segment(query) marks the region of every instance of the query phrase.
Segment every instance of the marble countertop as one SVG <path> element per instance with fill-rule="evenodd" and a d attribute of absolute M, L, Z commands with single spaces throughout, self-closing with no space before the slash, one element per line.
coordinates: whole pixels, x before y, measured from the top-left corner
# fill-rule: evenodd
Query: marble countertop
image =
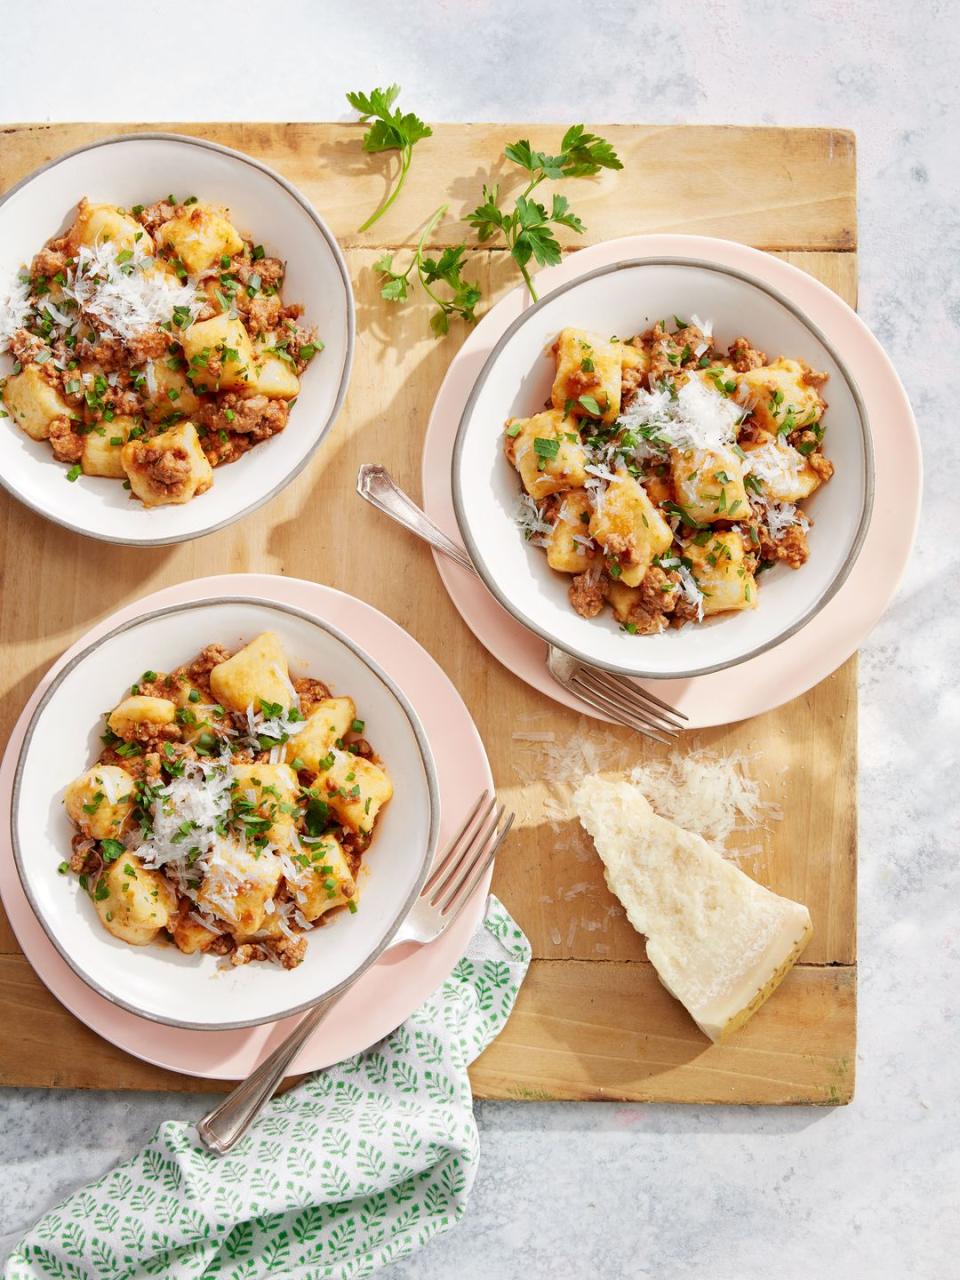
<path fill-rule="evenodd" d="M 397 1279 L 543 1280 L 591 1275 L 728 1280 L 822 1276 L 937 1279 L 955 1271 L 960 1250 L 960 1104 L 956 1055 L 960 1007 L 960 807 L 958 803 L 960 550 L 946 537 L 960 471 L 960 442 L 954 388 L 960 363 L 960 27 L 949 1 L 707 0 L 681 7 L 564 0 L 433 0 L 332 7 L 288 0 L 276 30 L 261 5 L 233 0 L 230 23 L 264 38 L 226 42 L 227 73 L 197 77 L 186 54 L 197 6 L 174 0 L 163 4 L 85 5 L 52 1 L 6 14 L 1 119 L 324 119 L 345 117 L 344 89 L 401 80 L 405 103 L 429 119 L 823 124 L 853 128 L 859 147 L 861 312 L 889 351 L 911 395 L 923 436 L 929 471 L 918 547 L 900 596 L 863 651 L 861 670 L 860 1036 L 856 1098 L 847 1108 L 778 1110 L 584 1104 L 478 1104 L 483 1162 L 467 1218 L 458 1228 L 388 1274 Z M 0 1090 L 0 1243 L 8 1247 L 43 1210 L 138 1147 L 161 1119 L 201 1115 L 201 1098 Z M 68 31 L 69 54 L 41 72 L 49 31 Z M 130 55 L 149 28 L 150 59 Z M 283 74 L 263 60 L 276 44 Z M 580 33 L 550 46 L 556 30 Z"/>

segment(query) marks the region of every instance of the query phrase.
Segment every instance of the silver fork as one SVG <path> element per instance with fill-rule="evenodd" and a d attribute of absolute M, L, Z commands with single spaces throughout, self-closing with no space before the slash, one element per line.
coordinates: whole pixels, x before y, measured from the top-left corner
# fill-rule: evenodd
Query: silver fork
<path fill-rule="evenodd" d="M 389 944 L 390 948 L 405 942 L 428 943 L 438 937 L 457 919 L 492 863 L 515 818 L 497 803 L 496 797 L 484 791 L 454 840 L 449 844 L 431 872 L 409 914 Z M 196 1125 L 202 1142 L 216 1154 L 225 1154 L 234 1146 L 279 1086 L 296 1055 L 332 1009 L 362 975 L 358 972 L 344 987 L 316 1004 L 277 1049 Z"/>
<path fill-rule="evenodd" d="M 688 717 L 645 689 L 627 679 L 581 662 L 551 644 L 548 648 L 547 666 L 553 678 L 584 702 L 620 723 L 656 741 L 667 744 L 675 739 Z M 444 534 L 399 486 L 384 467 L 376 464 L 364 464 L 358 469 L 357 493 L 373 506 L 456 562 L 460 567 L 479 577 L 466 551 Z"/>

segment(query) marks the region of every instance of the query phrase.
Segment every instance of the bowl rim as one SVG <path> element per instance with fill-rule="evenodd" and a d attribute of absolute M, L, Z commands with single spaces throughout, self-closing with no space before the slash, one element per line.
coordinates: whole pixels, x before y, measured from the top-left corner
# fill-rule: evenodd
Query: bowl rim
<path fill-rule="evenodd" d="M 59 670 L 36 707 L 25 730 L 18 755 L 11 792 L 10 836 L 18 878 L 35 917 L 61 957 L 87 986 L 114 1005 L 147 1020 L 183 1029 L 215 1032 L 241 1029 L 279 1021 L 307 1010 L 350 986 L 387 951 L 418 897 L 436 855 L 440 818 L 439 788 L 432 751 L 421 722 L 413 706 L 391 677 L 340 629 L 304 609 L 261 597 L 241 595 L 203 598 L 161 608 L 122 623 L 89 644 Z M 67 676 L 105 643 L 126 632 L 166 616 L 224 605 L 259 606 L 305 620 L 343 644 L 376 676 L 401 707 L 415 737 L 426 780 L 430 808 L 428 837 L 413 889 L 388 926 L 379 944 L 335 987 L 308 1000 L 262 1017 L 212 1024 L 154 1014 L 110 992 L 88 974 L 63 945 L 37 904 L 25 869 L 18 832 L 18 818 L 24 769 L 39 719 Z"/>
<path fill-rule="evenodd" d="M 242 152 L 210 140 L 166 131 L 139 131 L 134 133 L 116 134 L 73 148 L 31 171 L 0 196 L 0 217 L 4 205 L 23 188 L 54 167 L 85 152 L 120 143 L 151 141 L 171 142 L 194 146 L 228 156 L 268 176 L 302 207 L 326 241 L 341 277 L 346 297 L 346 350 L 337 393 L 331 411 L 312 444 L 297 465 L 275 486 L 235 513 L 216 523 L 195 531 L 154 538 L 130 538 L 97 532 L 73 522 L 59 511 L 49 510 L 27 499 L 8 479 L 6 474 L 0 469 L 0 485 L 18 501 L 43 518 L 82 536 L 114 545 L 145 547 L 169 546 L 197 539 L 221 530 L 250 514 L 274 498 L 302 472 L 338 418 L 348 389 L 355 355 L 356 335 L 356 308 L 352 285 L 343 252 L 326 222 L 302 192 L 273 168 Z"/>
<path fill-rule="evenodd" d="M 466 401 L 455 436 L 451 465 L 453 506 L 459 530 L 470 557 L 488 590 L 515 619 L 547 643 L 590 666 L 636 678 L 652 680 L 689 679 L 731 668 L 767 652 L 800 631 L 838 592 L 849 575 L 863 545 L 873 511 L 875 488 L 875 472 L 873 442 L 863 397 L 847 365 L 819 327 L 785 294 L 749 273 L 698 256 L 652 255 L 625 259 L 595 268 L 550 291 L 518 316 L 502 334 L 485 361 Z M 460 466 L 468 427 L 477 400 L 501 353 L 517 331 L 531 320 L 547 303 L 595 278 L 642 266 L 668 266 L 691 267 L 733 277 L 765 293 L 794 316 L 828 352 L 848 386 L 856 406 L 864 457 L 865 471 L 859 522 L 847 556 L 827 587 L 797 621 L 768 640 L 730 659 L 683 670 L 649 671 L 637 665 L 623 665 L 584 652 L 538 625 L 501 589 L 479 551 L 465 515 Z"/>

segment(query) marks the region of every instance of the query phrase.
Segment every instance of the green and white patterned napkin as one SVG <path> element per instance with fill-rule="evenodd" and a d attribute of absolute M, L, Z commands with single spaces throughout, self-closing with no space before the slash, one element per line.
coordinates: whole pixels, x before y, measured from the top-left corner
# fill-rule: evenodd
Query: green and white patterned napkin
<path fill-rule="evenodd" d="M 462 1218 L 476 1172 L 479 1142 L 466 1066 L 498 1035 L 510 1013 L 531 957 L 528 941 L 499 901 L 491 896 L 483 924 L 450 977 L 428 1001 L 387 1039 L 344 1063 L 314 1075 L 271 1104 L 229 1156 L 215 1157 L 201 1146 L 191 1123 L 164 1122 L 143 1150 L 47 1214 L 21 1241 L 3 1269 L 6 1280 L 135 1280 L 140 1277 L 305 1280 L 361 1277 L 404 1257 Z"/>

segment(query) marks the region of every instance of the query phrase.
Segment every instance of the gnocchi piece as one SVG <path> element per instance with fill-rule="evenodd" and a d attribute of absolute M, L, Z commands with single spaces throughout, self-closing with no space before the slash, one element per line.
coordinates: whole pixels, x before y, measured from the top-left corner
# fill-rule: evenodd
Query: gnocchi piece
<path fill-rule="evenodd" d="M 158 422 L 176 413 L 189 417 L 200 406 L 200 401 L 187 379 L 185 371 L 179 368 L 171 368 L 166 359 L 151 362 L 153 388 L 144 387 L 145 404 L 147 415 L 151 422 Z"/>
<path fill-rule="evenodd" d="M 640 346 L 627 342 L 619 342 L 614 344 L 617 348 L 620 356 L 622 373 L 626 373 L 628 370 L 643 373 L 649 370 L 651 363 L 651 359 L 649 351 Z"/>
<path fill-rule="evenodd" d="M 163 225 L 159 234 L 160 247 L 169 247 L 180 260 L 190 275 L 197 275 L 218 263 L 221 256 L 233 256 L 243 249 L 243 240 L 226 215 L 226 210 L 204 203 L 198 202 L 184 208 L 183 212 Z"/>
<path fill-rule="evenodd" d="M 261 928 L 267 913 L 266 904 L 271 900 L 278 887 L 282 872 L 281 859 L 274 853 L 265 851 L 258 854 L 247 847 L 232 841 L 222 843 L 218 851 L 216 861 L 209 865 L 197 895 L 197 903 L 207 913 L 230 924 L 245 934 L 255 933 Z"/>
<path fill-rule="evenodd" d="M 176 896 L 162 875 L 156 871 L 146 869 L 133 853 L 125 853 L 113 862 L 106 865 L 97 881 L 93 891 L 94 906 L 106 930 L 119 939 L 132 945 L 141 946 L 151 943 L 162 928 L 167 926 L 176 910 Z"/>
<path fill-rule="evenodd" d="M 97 840 L 119 838 L 133 810 L 135 782 L 132 776 L 123 768 L 115 765 L 96 765 L 86 771 L 68 785 L 64 794 L 65 809 L 70 820 L 78 826 L 85 836 Z"/>
<path fill-rule="evenodd" d="M 310 860 L 310 867 L 305 867 L 291 886 L 300 910 L 307 920 L 314 921 L 327 912 L 357 899 L 358 887 L 339 841 L 333 835 L 326 835 L 317 843 L 304 847 Z"/>
<path fill-rule="evenodd" d="M 642 592 L 639 586 L 628 586 L 620 579 L 611 582 L 608 597 L 608 601 L 617 620 L 622 624 L 630 623 L 632 612 L 641 600 Z"/>
<path fill-rule="evenodd" d="M 320 703 L 307 719 L 302 730 L 285 745 L 285 758 L 288 764 L 303 762 L 301 766 L 312 772 L 320 772 L 320 762 L 326 758 L 332 748 L 348 734 L 356 717 L 356 706 L 350 697 L 327 698 Z"/>
<path fill-rule="evenodd" d="M 328 805 L 342 825 L 362 835 L 370 834 L 380 810 L 394 794 L 391 780 L 384 770 L 372 762 L 354 754 L 334 749 L 332 764 L 318 775 L 317 785 L 322 789 Z"/>
<path fill-rule="evenodd" d="M 179 917 L 172 931 L 173 942 L 182 953 L 190 955 L 206 951 L 216 939 L 218 934 L 205 926 L 188 913 L 184 912 Z"/>
<path fill-rule="evenodd" d="M 51 422 L 58 416 L 76 417 L 74 412 L 54 385 L 47 381 L 39 365 L 28 364 L 20 372 L 7 378 L 3 391 L 3 403 L 16 424 L 29 436 L 37 441 L 49 438 Z"/>
<path fill-rule="evenodd" d="M 753 485 L 758 485 L 761 496 L 780 502 L 795 503 L 810 496 L 822 482 L 821 476 L 810 465 L 809 459 L 780 437 L 766 436 L 754 445 L 745 445 L 744 450 L 747 454 L 748 474 L 754 477 Z"/>
<path fill-rule="evenodd" d="M 624 344 L 610 341 L 597 334 L 582 330 L 567 328 L 562 330 L 555 344 L 557 367 L 550 399 L 555 409 L 580 417 L 599 418 L 606 423 L 613 423 L 619 415 L 621 398 L 621 380 Z"/>
<path fill-rule="evenodd" d="M 101 424 L 88 432 L 83 438 L 82 470 L 85 475 L 117 479 L 125 479 L 125 473 L 123 468 L 121 451 L 130 434 L 139 424 L 139 419 L 128 415 L 118 415 L 110 422 Z"/>
<path fill-rule="evenodd" d="M 691 540 L 684 553 L 693 562 L 692 572 L 703 594 L 703 613 L 705 617 L 719 613 L 757 608 L 757 589 L 754 577 L 744 564 L 745 553 L 741 536 L 732 530 L 711 536 L 701 547 Z"/>
<path fill-rule="evenodd" d="M 519 472 L 526 490 L 536 500 L 565 489 L 582 487 L 587 478 L 585 452 L 579 437 L 579 422 L 575 419 L 555 409 L 545 411 L 530 418 L 509 420 L 506 431 L 505 448 L 508 459 Z"/>
<path fill-rule="evenodd" d="M 246 388 L 248 394 L 261 394 L 271 398 L 290 400 L 299 395 L 300 383 L 293 366 L 274 354 L 262 353 L 255 358 Z"/>
<path fill-rule="evenodd" d="M 189 325 L 182 333 L 183 349 L 189 364 L 189 376 L 194 385 L 204 390 L 223 390 L 245 386 L 252 378 L 254 355 L 250 338 L 241 320 L 228 314 L 223 314 Z"/>
<path fill-rule="evenodd" d="M 590 563 L 583 540 L 589 538 L 589 527 L 592 510 L 586 491 L 581 488 L 566 492 L 552 531 L 547 537 L 546 553 L 548 564 L 556 571 L 575 574 L 584 572 Z"/>
<path fill-rule="evenodd" d="M 294 830 L 296 815 L 295 808 L 298 791 L 298 779 L 287 764 L 257 764 L 236 764 L 233 768 L 233 801 L 235 809 L 239 805 L 245 812 L 264 820 L 269 819 L 270 825 L 263 832 L 271 843 L 286 849 L 291 845 L 290 833 Z"/>
<path fill-rule="evenodd" d="M 642 482 L 648 496 L 655 507 L 661 507 L 665 502 L 672 501 L 674 497 L 674 491 L 669 466 L 665 464 L 644 478 Z"/>
<path fill-rule="evenodd" d="M 153 726 L 162 727 L 173 723 L 176 716 L 176 707 L 173 701 L 163 698 L 141 695 L 131 695 L 125 699 L 113 710 L 108 718 L 108 726 L 113 733 L 125 740 L 133 740 L 139 737 L 142 726 Z"/>
<path fill-rule="evenodd" d="M 760 426 L 774 434 L 819 422 L 826 406 L 817 388 L 824 376 L 811 373 L 809 366 L 797 360 L 781 358 L 768 365 L 730 376 L 737 381 L 736 398 L 741 404 L 753 404 L 753 418 Z"/>
<path fill-rule="evenodd" d="M 723 448 L 716 450 L 671 450 L 671 470 L 677 502 L 694 521 L 705 524 L 720 520 L 726 521 L 745 517 L 749 511 L 749 504 L 744 482 L 741 460 L 730 448 Z"/>
<path fill-rule="evenodd" d="M 119 250 L 132 250 L 136 244 L 147 254 L 152 254 L 154 246 L 151 237 L 134 218 L 117 207 L 109 204 L 91 204 L 84 200 L 79 204 L 77 215 L 70 233 L 70 240 L 90 248 L 104 242 L 109 242 Z"/>
<path fill-rule="evenodd" d="M 214 734 L 223 721 L 222 714 L 214 714 L 207 709 L 209 700 L 203 692 L 192 684 L 186 674 L 182 671 L 165 678 L 165 682 L 169 688 L 169 696 L 176 705 L 182 743 L 193 745 L 201 736 Z"/>
<path fill-rule="evenodd" d="M 121 462 L 134 494 L 149 508 L 169 504 L 182 504 L 207 491 L 213 483 L 213 469 L 203 450 L 193 422 L 183 422 L 153 437 L 130 440 L 121 449 Z"/>
<path fill-rule="evenodd" d="M 275 633 L 268 631 L 260 635 L 231 657 L 213 668 L 210 674 L 211 689 L 218 702 L 230 711 L 242 712 L 251 706 L 257 711 L 263 703 L 279 704 L 288 709 L 291 702 L 291 687 L 286 657 L 281 641 Z"/>
<path fill-rule="evenodd" d="M 590 522 L 590 533 L 620 570 L 619 575 L 614 574 L 624 585 L 634 587 L 641 583 L 654 556 L 665 553 L 671 547 L 673 536 L 670 527 L 653 505 L 644 487 L 625 470 L 617 470 L 615 481 L 610 482 Z"/>

